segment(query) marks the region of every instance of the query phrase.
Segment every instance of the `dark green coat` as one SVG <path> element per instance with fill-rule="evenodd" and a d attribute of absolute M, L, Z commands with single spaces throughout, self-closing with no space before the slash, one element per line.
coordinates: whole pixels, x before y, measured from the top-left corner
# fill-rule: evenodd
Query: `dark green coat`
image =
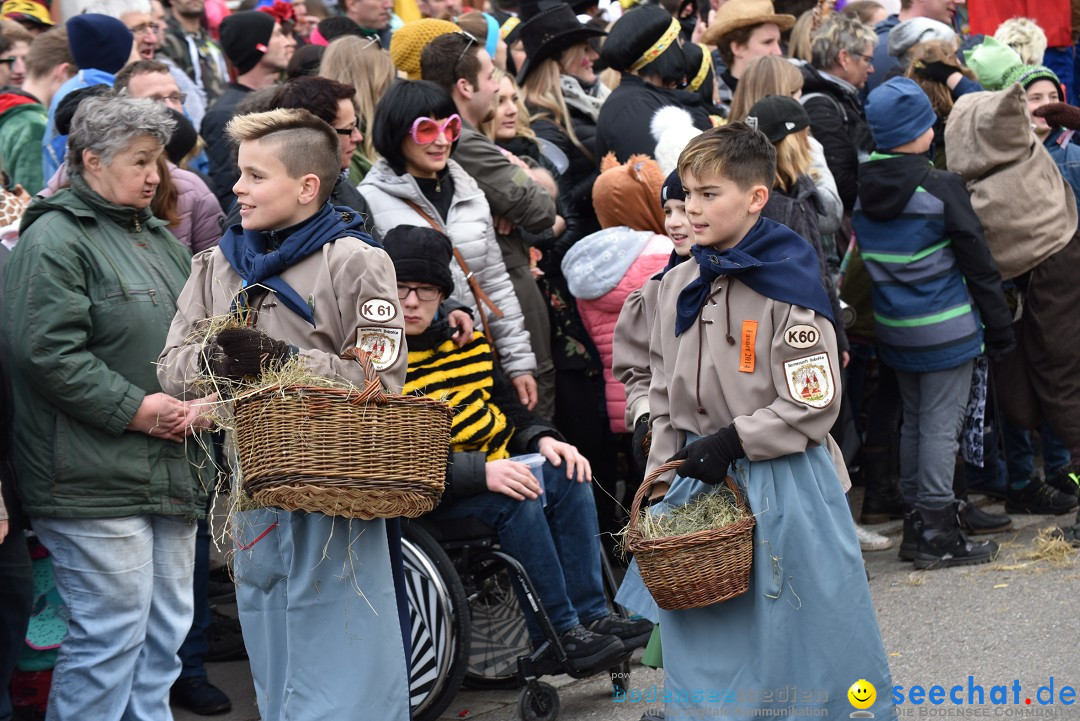
<path fill-rule="evenodd" d="M 46 199 L 35 199 L 23 218 L 20 241 L 5 266 L 2 324 L 14 396 L 14 435 L 17 482 L 24 508 L 32 516 L 80 518 L 159 514 L 195 517 L 203 515 L 208 479 L 206 458 L 192 438 L 185 445 L 126 430 L 145 395 L 161 391 L 154 363 L 163 345 L 190 267 L 190 256 L 148 209 L 141 211 L 109 204 L 75 175 L 71 186 Z"/>

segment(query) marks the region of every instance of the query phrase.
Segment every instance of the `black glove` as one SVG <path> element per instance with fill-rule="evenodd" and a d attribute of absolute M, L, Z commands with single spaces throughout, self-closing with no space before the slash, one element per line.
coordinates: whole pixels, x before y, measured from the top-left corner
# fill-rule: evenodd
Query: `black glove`
<path fill-rule="evenodd" d="M 248 377 L 257 377 L 263 370 L 288 357 L 291 353 L 289 345 L 282 341 L 274 339 L 255 329 L 243 327 L 226 329 L 217 334 L 207 354 L 208 369 L 214 377 L 238 381 Z"/>
<path fill-rule="evenodd" d="M 702 438 L 686 446 L 668 460 L 684 460 L 677 470 L 678 475 L 699 480 L 712 485 L 723 483 L 729 466 L 734 461 L 746 455 L 733 424 L 711 435 Z"/>
<path fill-rule="evenodd" d="M 646 468 L 651 441 L 650 414 L 643 414 L 635 424 L 632 442 L 632 449 L 633 457 L 639 468 L 643 470 Z"/>
<path fill-rule="evenodd" d="M 987 327 L 984 334 L 985 352 L 988 358 L 992 361 L 999 361 L 1016 347 L 1015 337 L 1012 325 L 1008 325 L 1000 328 L 993 328 Z"/>
<path fill-rule="evenodd" d="M 1034 110 L 1032 115 L 1046 119 L 1048 125 L 1052 128 L 1063 127 L 1073 130 L 1080 130 L 1080 108 L 1074 107 L 1064 103 L 1050 103 Z"/>
<path fill-rule="evenodd" d="M 935 61 L 927 63 L 922 61 L 918 61 L 913 65 L 914 73 L 919 76 L 943 84 L 947 84 L 948 79 L 955 73 L 961 72 L 959 68 L 941 61 Z"/>

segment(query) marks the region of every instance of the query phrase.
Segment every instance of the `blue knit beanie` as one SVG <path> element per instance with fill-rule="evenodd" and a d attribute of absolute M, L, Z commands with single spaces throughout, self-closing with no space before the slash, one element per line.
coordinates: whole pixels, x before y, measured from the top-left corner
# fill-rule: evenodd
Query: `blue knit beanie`
<path fill-rule="evenodd" d="M 880 151 L 887 151 L 917 139 L 936 123 L 936 114 L 928 97 L 916 82 L 909 78 L 893 77 L 873 90 L 869 95 L 865 110 L 867 120 L 877 147 Z"/>
<path fill-rule="evenodd" d="M 70 18 L 66 23 L 69 48 L 76 65 L 81 69 L 97 69 L 114 75 L 126 65 L 131 54 L 133 43 L 133 34 L 121 21 L 110 16 L 99 14 L 81 14 Z"/>

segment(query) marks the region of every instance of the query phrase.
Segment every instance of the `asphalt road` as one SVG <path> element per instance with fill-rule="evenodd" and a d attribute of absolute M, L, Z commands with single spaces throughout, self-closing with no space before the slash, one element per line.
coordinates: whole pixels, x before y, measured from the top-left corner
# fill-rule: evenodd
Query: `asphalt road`
<path fill-rule="evenodd" d="M 1004 546 L 996 562 L 988 565 L 918 572 L 896 558 L 896 549 L 864 554 L 874 601 L 894 682 L 908 689 L 913 685 L 934 686 L 967 685 L 969 676 L 989 694 L 993 685 L 1007 685 L 1011 697 L 1014 682 L 1020 682 L 1020 705 L 965 710 L 986 712 L 988 717 L 1080 719 L 1080 698 L 1075 706 L 1061 705 L 1059 696 L 1064 685 L 1080 690 L 1080 567 L 1074 558 L 1061 566 L 1024 557 L 1034 549 L 1038 531 L 1071 517 L 1014 516 L 1014 530 L 995 537 Z M 565 721 L 639 721 L 643 704 L 614 703 L 606 676 L 578 681 L 564 676 L 548 680 L 560 690 L 561 719 Z M 476 719 L 480 721 L 514 721 L 517 717 L 517 691 L 461 691 L 440 719 Z M 233 698 L 233 712 L 215 718 L 225 721 L 255 721 L 259 718 L 247 662 L 209 664 L 210 678 Z M 630 687 L 662 686 L 663 674 L 634 662 Z M 945 704 L 939 707 L 904 705 L 912 717 L 953 717 L 966 709 Z M 1053 678 L 1055 704 L 1041 707 L 1033 695 Z M 875 527 L 899 543 L 900 523 L 895 522 Z M 201 717 L 176 709 L 176 721 L 194 721 Z M 1001 511 L 998 504 L 986 508 Z"/>

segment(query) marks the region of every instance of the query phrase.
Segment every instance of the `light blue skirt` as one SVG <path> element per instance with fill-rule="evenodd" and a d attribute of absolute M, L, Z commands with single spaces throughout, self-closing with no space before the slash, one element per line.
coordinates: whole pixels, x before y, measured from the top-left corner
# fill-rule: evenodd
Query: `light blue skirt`
<path fill-rule="evenodd" d="M 746 492 L 756 518 L 754 560 L 748 592 L 736 598 L 704 608 L 676 611 L 658 610 L 666 676 L 663 698 L 668 719 L 722 716 L 748 717 L 755 711 L 770 718 L 849 717 L 853 711 L 869 711 L 878 719 L 892 717 L 891 679 L 850 511 L 830 454 L 823 445 L 804 452 L 766 461 L 737 461 L 733 475 Z M 677 477 L 666 495 L 664 506 L 679 505 L 716 488 L 692 479 Z M 628 573 L 617 599 L 642 614 L 648 593 L 637 574 Z M 857 709 L 848 701 L 848 688 L 863 679 L 876 688 L 876 700 L 868 709 Z"/>
<path fill-rule="evenodd" d="M 379 721 L 410 721 L 409 681 L 384 522 L 330 517 L 320 513 L 290 512 L 272 507 L 234 513 L 236 551 L 233 559 L 237 588 L 237 604 L 250 661 L 262 721 L 284 721 L 288 719 L 351 719 L 367 716 L 363 710 L 377 703 Z"/>

